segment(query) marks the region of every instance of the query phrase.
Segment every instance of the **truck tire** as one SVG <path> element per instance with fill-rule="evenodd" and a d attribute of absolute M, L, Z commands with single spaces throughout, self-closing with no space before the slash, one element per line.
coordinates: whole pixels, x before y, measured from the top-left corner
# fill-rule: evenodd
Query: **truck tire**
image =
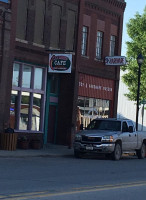
<path fill-rule="evenodd" d="M 138 159 L 144 159 L 145 157 L 145 144 L 143 142 L 142 145 L 140 149 L 136 151 Z"/>
<path fill-rule="evenodd" d="M 117 161 L 120 160 L 122 153 L 122 149 L 120 143 L 116 143 L 115 146 L 114 152 L 112 154 L 112 159 Z"/>

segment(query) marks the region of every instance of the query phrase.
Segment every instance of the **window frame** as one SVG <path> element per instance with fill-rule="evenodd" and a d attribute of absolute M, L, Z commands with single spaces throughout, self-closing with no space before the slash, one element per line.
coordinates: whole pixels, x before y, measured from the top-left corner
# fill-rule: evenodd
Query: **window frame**
<path fill-rule="evenodd" d="M 89 27 L 85 26 L 83 26 L 82 31 L 82 38 L 81 51 L 81 55 L 83 56 L 87 56 L 88 41 L 89 29 Z"/>
<path fill-rule="evenodd" d="M 116 41 L 116 36 L 115 35 L 111 35 L 110 38 L 110 49 L 109 56 L 114 56 L 115 55 Z"/>
<path fill-rule="evenodd" d="M 17 115 L 15 119 L 15 126 L 16 132 L 43 132 L 44 122 L 45 105 L 46 93 L 46 89 L 47 73 L 47 69 L 44 67 L 36 65 L 24 63 L 16 61 L 15 60 L 13 64 L 18 63 L 20 67 L 19 68 L 19 81 L 18 86 L 12 86 L 12 91 L 17 91 L 18 93 L 18 101 L 16 107 L 17 105 L 17 111 L 18 111 Z M 30 102 L 28 118 L 29 120 L 27 128 L 27 130 L 23 130 L 19 128 L 20 114 L 21 106 L 21 102 L 22 92 L 29 92 L 30 94 L 30 98 L 29 102 Z M 33 94 L 39 94 L 42 96 L 40 110 L 40 118 L 39 131 L 35 130 L 32 130 L 31 125 L 32 127 L 32 117 L 33 99 Z M 28 66 L 32 67 L 31 74 L 31 84 L 30 88 L 26 88 L 22 87 L 22 79 L 23 67 L 24 65 L 28 65 Z M 35 68 L 39 68 L 43 69 L 42 77 L 42 89 L 34 89 L 34 80 Z"/>
<path fill-rule="evenodd" d="M 102 59 L 103 47 L 103 43 L 104 33 L 101 31 L 97 31 L 96 44 L 96 59 L 101 60 Z"/>

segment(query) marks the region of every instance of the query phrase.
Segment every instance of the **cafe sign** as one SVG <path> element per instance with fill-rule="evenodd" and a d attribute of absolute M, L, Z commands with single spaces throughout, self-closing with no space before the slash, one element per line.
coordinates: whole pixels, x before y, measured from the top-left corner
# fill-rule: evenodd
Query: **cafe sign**
<path fill-rule="evenodd" d="M 71 73 L 72 61 L 72 54 L 50 54 L 49 57 L 49 70 L 47 71 L 54 73 Z"/>
<path fill-rule="evenodd" d="M 105 57 L 105 65 L 114 65 L 119 66 L 126 65 L 126 57 L 122 56 L 107 56 L 109 57 Z"/>

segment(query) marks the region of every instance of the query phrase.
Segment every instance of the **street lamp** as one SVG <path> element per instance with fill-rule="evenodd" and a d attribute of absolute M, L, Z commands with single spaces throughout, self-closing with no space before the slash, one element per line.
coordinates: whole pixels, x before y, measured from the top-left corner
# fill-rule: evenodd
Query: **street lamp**
<path fill-rule="evenodd" d="M 138 121 L 139 107 L 139 101 L 140 89 L 140 85 L 141 71 L 141 66 L 144 60 L 144 59 L 141 53 L 140 53 L 137 58 L 137 62 L 139 67 L 138 70 L 138 80 L 137 95 L 137 100 L 136 115 L 136 130 L 138 130 Z"/>

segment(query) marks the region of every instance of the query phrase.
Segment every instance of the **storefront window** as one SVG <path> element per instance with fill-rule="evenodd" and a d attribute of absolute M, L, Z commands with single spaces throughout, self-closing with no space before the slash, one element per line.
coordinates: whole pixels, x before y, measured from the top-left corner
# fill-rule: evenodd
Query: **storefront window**
<path fill-rule="evenodd" d="M 78 97 L 78 107 L 80 111 L 79 113 L 80 113 L 81 122 L 83 125 L 83 127 L 87 127 L 87 126 L 91 121 L 92 120 L 96 118 L 108 118 L 109 116 L 109 102 L 111 101 L 107 100 L 91 98 L 82 97 Z"/>
<path fill-rule="evenodd" d="M 28 65 L 21 63 L 16 63 L 18 62 L 14 63 L 13 72 L 13 83 L 17 83 L 13 85 L 11 98 L 10 117 L 10 121 L 11 127 L 17 129 L 15 130 L 34 131 L 43 131 L 43 116 L 42 118 L 40 117 L 44 115 L 45 93 L 45 88 L 46 82 L 45 78 L 46 76 L 43 77 L 47 71 L 45 68 L 37 67 L 33 65 Z M 19 78 L 19 81 L 15 81 L 18 80 Z"/>
<path fill-rule="evenodd" d="M 12 85 L 14 86 L 18 86 L 19 80 L 19 68 L 20 68 L 19 64 L 15 63 L 14 62 L 13 71 L 13 78 Z"/>
<path fill-rule="evenodd" d="M 39 68 L 35 68 L 34 82 L 34 89 L 42 89 L 42 81 L 43 73 L 43 69 Z"/>
<path fill-rule="evenodd" d="M 40 123 L 40 115 L 41 109 L 40 111 L 41 105 L 41 95 L 39 94 L 33 94 L 33 101 L 32 116 L 32 130 L 36 130 L 39 131 Z"/>
<path fill-rule="evenodd" d="M 17 108 L 18 96 L 18 92 L 13 90 L 11 94 L 11 99 L 10 114 L 10 127 L 14 129 L 15 127 L 16 129 L 15 124 L 16 126 L 16 122 Z"/>
<path fill-rule="evenodd" d="M 20 130 L 27 130 L 29 116 L 29 112 L 30 98 L 30 94 L 27 92 L 22 92 L 21 98 L 21 102 L 20 115 L 19 126 Z"/>
<path fill-rule="evenodd" d="M 31 80 L 31 67 L 26 65 L 24 65 L 23 68 L 23 72 L 22 83 L 22 87 L 29 88 L 30 88 Z"/>

